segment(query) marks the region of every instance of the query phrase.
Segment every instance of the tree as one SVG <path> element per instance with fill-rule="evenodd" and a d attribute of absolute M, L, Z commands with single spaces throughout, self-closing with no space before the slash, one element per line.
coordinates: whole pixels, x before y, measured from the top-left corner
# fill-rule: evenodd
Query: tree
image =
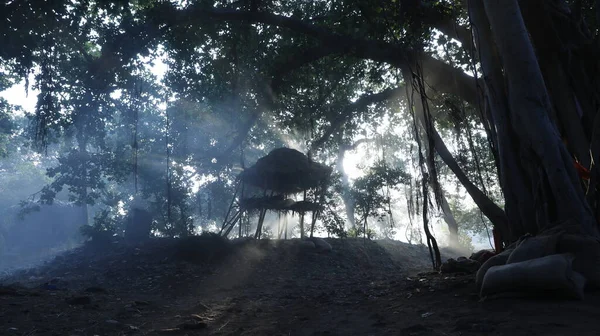
<path fill-rule="evenodd" d="M 555 114 L 564 114 L 562 120 L 578 119 L 578 110 L 572 106 L 559 106 L 551 101 L 548 89 L 560 84 L 552 80 L 544 79 L 538 58 L 542 60 L 559 55 L 550 55 L 549 50 L 538 49 L 538 57 L 531 42 L 539 39 L 539 25 L 549 23 L 529 16 L 528 22 L 532 29 L 528 30 L 525 21 L 534 1 L 523 1 L 523 14 L 517 1 L 503 2 L 501 7 L 497 1 L 486 1 L 484 8 L 474 1 L 469 3 L 478 38 L 486 91 L 492 117 L 498 133 L 497 137 L 502 187 L 505 193 L 507 215 L 510 220 L 510 241 L 527 232 L 534 234 L 553 226 L 572 220 L 577 223 L 582 233 L 598 236 L 598 229 L 590 205 L 583 192 L 582 184 L 574 167 L 572 154 L 576 155 L 582 148 L 571 147 L 578 151 L 571 154 L 561 139 L 561 135 L 569 142 L 570 138 L 583 136 L 573 134 L 559 117 L 553 120 Z M 544 15 L 558 15 L 549 12 L 551 8 L 565 14 L 567 22 L 574 19 L 569 9 L 559 5 L 566 3 L 552 0 L 541 7 Z M 581 96 L 573 93 L 572 104 L 576 105 Z M 563 81 L 563 87 L 574 91 L 573 85 Z M 565 70 L 557 59 L 555 64 L 561 72 Z M 575 156 L 589 162 L 589 156 Z M 527 161 L 519 160 L 519 155 L 527 157 Z M 497 53 L 492 47 L 497 44 Z M 559 91 L 552 90 L 559 96 Z"/>
<path fill-rule="evenodd" d="M 102 194 L 108 179 L 114 179 L 112 171 L 116 166 L 127 167 L 109 159 L 109 149 L 102 143 L 109 138 L 116 107 L 131 126 L 136 125 L 139 118 L 127 118 L 128 114 L 137 115 L 136 77 L 141 65 L 136 55 L 144 56 L 161 41 L 170 67 L 164 82 L 184 104 L 205 104 L 210 109 L 204 122 L 209 134 L 201 140 L 207 151 L 183 150 L 178 157 L 184 161 L 200 157 L 196 162 L 206 173 L 233 166 L 234 151 L 254 138 L 259 146 L 265 146 L 266 137 L 261 128 L 277 136 L 277 125 L 290 133 L 300 131 L 316 150 L 343 126 L 346 143 L 351 143 L 360 125 L 385 110 L 390 101 L 396 101 L 404 92 L 398 73 L 390 77 L 389 73 L 407 62 L 396 59 L 422 58 L 427 64 L 426 73 L 432 87 L 463 94 L 473 103 L 475 95 L 472 85 L 455 86 L 431 74 L 442 70 L 449 75 L 444 78 L 467 83 L 468 76 L 419 51 L 422 41 L 431 37 L 430 30 L 423 28 L 421 22 L 446 21 L 453 8 L 439 4 L 426 8 L 413 5 L 400 7 L 392 2 L 383 4 L 374 11 L 364 3 L 337 5 L 328 9 L 325 3 L 287 5 L 263 4 L 259 13 L 244 2 L 217 7 L 201 2 L 182 7 L 168 2 L 120 3 L 103 1 L 96 4 L 81 3 L 70 10 L 68 2 L 57 2 L 51 5 L 38 4 L 27 6 L 11 3 L 6 6 L 5 16 L 11 19 L 6 30 L 30 29 L 37 44 L 15 33 L 16 47 L 6 51 L 4 58 L 16 61 L 19 69 L 30 69 L 35 65 L 42 69 L 37 80 L 41 90 L 39 107 L 35 119 L 34 138 L 41 148 L 59 138 L 72 136 L 78 147 L 53 172 L 57 178 L 45 194 L 48 200 L 64 186 L 70 186 L 75 200 L 90 204 Z M 23 27 L 18 25 L 37 15 L 43 25 Z M 65 90 L 61 83 L 76 82 L 79 76 L 87 80 Z M 89 25 L 68 24 L 75 17 L 85 17 Z M 98 169 L 89 177 L 86 162 L 94 162 Z M 363 30 L 353 36 L 351 32 L 357 21 Z M 60 28 L 60 35 L 45 34 L 50 28 Z M 60 58 L 76 50 L 80 58 Z M 260 123 L 268 114 L 275 126 Z M 316 25 L 305 21 L 312 16 L 321 18 Z M 120 89 L 121 97 L 118 102 L 109 98 Z M 294 13 L 294 17 L 269 14 L 271 12 Z M 42 47 L 61 40 L 54 50 Z M 130 151 L 137 153 L 139 144 L 134 141 Z M 132 46 L 123 42 L 132 37 L 136 42 Z M 351 101 L 360 91 L 365 92 L 355 102 Z M 65 13 L 57 19 L 47 13 Z M 328 25 L 337 25 L 330 31 L 321 28 Z M 92 43 L 82 44 L 76 41 L 88 39 Z M 390 18 L 381 17 L 381 13 L 391 14 Z M 396 42 L 379 43 L 378 39 Z"/>
<path fill-rule="evenodd" d="M 110 178 L 113 182 L 127 175 L 104 142 L 118 138 L 119 128 L 114 118 L 127 115 L 136 100 L 148 101 L 143 113 L 159 120 L 158 102 L 168 100 L 173 122 L 168 146 L 182 172 L 177 174 L 184 209 L 189 206 L 191 174 L 183 179 L 185 167 L 194 166 L 195 174 L 215 178 L 226 195 L 238 170 L 273 147 L 293 143 L 331 162 L 343 158 L 344 152 L 379 123 L 382 116 L 396 116 L 389 123 L 403 126 L 412 138 L 394 148 L 417 162 L 411 174 L 419 189 L 425 228 L 430 204 L 449 211 L 439 180 L 452 172 L 500 234 L 506 246 L 526 233 L 537 234 L 570 221 L 582 234 L 597 237 L 598 200 L 596 158 L 600 147 L 595 130 L 598 101 L 596 77 L 598 73 L 597 48 L 598 23 L 593 12 L 579 1 L 549 0 L 491 1 L 386 1 L 375 3 L 366 0 L 353 2 L 262 2 L 257 7 L 246 1 L 217 3 L 198 1 L 182 4 L 166 1 L 80 3 L 72 11 L 67 1 L 48 4 L 5 4 L 5 26 L 15 46 L 0 53 L 17 78 L 36 66 L 39 70 L 36 83 L 40 89 L 34 140 L 41 144 L 71 138 L 55 177 L 69 176 L 68 182 L 82 201 L 99 196 Z M 144 78 L 141 57 L 161 49 L 169 68 L 160 88 L 149 90 L 147 96 L 135 98 L 134 79 Z M 149 138 L 162 144 L 167 130 L 148 124 Z M 572 161 L 590 172 L 590 181 L 580 179 Z M 160 151 L 148 140 L 145 154 L 156 154 Z M 142 148 L 139 142 L 125 149 L 134 152 Z M 83 16 L 88 24 L 68 24 Z M 457 141 L 448 139 L 450 129 L 456 132 Z M 123 97 L 111 98 L 119 89 Z M 496 190 L 495 175 L 502 193 Z M 365 206 L 363 216 L 373 209 Z M 41 22 L 31 26 L 31 19 Z"/>
<path fill-rule="evenodd" d="M 220 22 L 242 22 L 277 27 L 307 38 L 336 54 L 387 63 L 402 70 L 404 81 L 410 83 L 415 92 L 407 95 L 424 97 L 435 92 L 455 96 L 475 106 L 480 97 L 476 85 L 485 84 L 484 104 L 490 109 L 480 115 L 483 123 L 490 126 L 490 141 L 498 151 L 497 160 L 505 202 L 506 213 L 499 207 L 468 178 L 449 153 L 431 121 L 430 101 L 417 98 L 416 118 L 429 147 L 435 149 L 467 188 L 481 209 L 501 232 L 507 244 L 527 232 L 537 234 L 547 227 L 574 219 L 586 234 L 597 235 L 597 227 L 591 207 L 596 208 L 593 176 L 591 192 L 586 197 L 572 162 L 572 154 L 595 174 L 595 168 L 586 163 L 592 161 L 583 148 L 592 147 L 592 157 L 596 152 L 591 126 L 595 115 L 595 96 L 567 81 L 569 73 L 587 88 L 595 87 L 588 74 L 596 74 L 597 64 L 586 61 L 594 51 L 589 33 L 586 37 L 576 17 L 564 1 L 522 1 L 523 13 L 516 0 L 500 10 L 498 1 L 486 1 L 484 8 L 471 4 L 470 17 L 478 31 L 475 45 L 482 56 L 481 65 L 485 82 L 468 79 L 462 70 L 453 67 L 423 52 L 423 38 L 432 31 L 423 28 L 420 19 L 429 18 L 428 24 L 448 33 L 448 20 L 454 19 L 461 8 L 430 2 L 421 2 L 410 12 L 403 12 L 406 21 L 399 25 L 374 21 L 372 12 L 353 17 L 368 27 L 361 36 L 351 36 L 344 28 L 324 29 L 328 22 L 309 23 L 314 7 L 299 8 L 293 16 L 269 14 L 268 6 L 262 12 L 251 12 L 238 8 L 217 8 L 195 5 L 182 9 L 161 8 L 162 13 L 169 11 L 189 24 L 208 18 Z M 578 66 L 561 59 L 557 42 L 550 48 L 542 46 L 548 41 L 541 33 L 561 21 L 577 39 L 569 53 L 581 61 Z M 415 35 L 405 36 L 401 43 L 381 42 L 386 33 L 392 35 L 404 28 Z M 435 181 L 435 168 L 428 153 L 429 167 L 425 169 Z M 395 12 L 391 2 L 378 7 L 386 13 Z M 307 63 L 312 63 L 330 55 L 323 53 L 307 59 Z M 469 35 L 449 34 L 468 45 Z M 534 17 L 532 8 L 541 8 L 543 15 Z M 565 38 L 558 34 L 551 42 Z M 389 32 L 377 30 L 386 25 Z M 439 76 L 432 76 L 432 71 L 438 71 Z M 568 149 L 560 139 L 567 140 Z M 563 95 L 570 90 L 570 98 Z M 572 122 L 580 115 L 579 122 Z M 282 7 L 279 13 L 287 13 Z M 529 158 L 524 164 L 521 158 Z M 508 39 L 514 35 L 519 39 Z M 434 190 L 437 197 L 440 190 Z"/>
<path fill-rule="evenodd" d="M 395 188 L 402 183 L 407 184 L 410 179 L 408 175 L 400 169 L 388 167 L 384 161 L 379 161 L 368 171 L 366 175 L 356 180 L 351 191 L 352 198 L 356 203 L 356 209 L 360 217 L 362 224 L 362 232 L 365 237 L 369 231 L 368 222 L 368 217 L 374 217 L 381 222 L 384 218 L 392 216 L 390 205 L 391 200 L 389 192 L 385 193 L 384 189 Z"/>

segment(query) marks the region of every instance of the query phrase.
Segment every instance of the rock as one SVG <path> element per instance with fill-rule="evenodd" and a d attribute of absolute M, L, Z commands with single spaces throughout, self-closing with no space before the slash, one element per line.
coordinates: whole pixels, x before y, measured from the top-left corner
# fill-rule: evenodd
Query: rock
<path fill-rule="evenodd" d="M 452 258 L 448 259 L 447 261 L 442 264 L 440 269 L 441 273 L 457 273 L 461 272 L 466 273 L 475 273 L 481 267 L 481 263 L 479 261 L 465 258 L 466 257 L 461 257 L 456 260 Z"/>
<path fill-rule="evenodd" d="M 470 256 L 470 259 L 475 260 L 476 260 L 482 264 L 495 255 L 496 254 L 492 251 L 488 250 L 481 250 L 474 253 Z"/>

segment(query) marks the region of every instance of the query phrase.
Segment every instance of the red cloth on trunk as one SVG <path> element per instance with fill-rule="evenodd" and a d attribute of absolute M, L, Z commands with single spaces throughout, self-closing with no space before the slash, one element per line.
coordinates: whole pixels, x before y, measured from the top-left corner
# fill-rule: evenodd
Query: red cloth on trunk
<path fill-rule="evenodd" d="M 576 170 L 577 170 L 580 177 L 585 180 L 589 180 L 590 178 L 590 171 L 586 168 L 576 161 L 574 161 L 574 163 Z"/>

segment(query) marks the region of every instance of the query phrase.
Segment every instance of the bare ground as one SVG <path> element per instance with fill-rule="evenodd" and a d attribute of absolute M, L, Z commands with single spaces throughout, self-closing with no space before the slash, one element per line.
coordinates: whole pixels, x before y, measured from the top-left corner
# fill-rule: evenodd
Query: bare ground
<path fill-rule="evenodd" d="M 205 248 L 198 248 L 202 241 L 195 239 L 184 241 L 160 239 L 134 248 L 117 242 L 101 248 L 86 246 L 72 251 L 41 267 L 15 273 L 0 281 L 0 335 L 351 335 L 598 335 L 597 321 L 600 316 L 600 294 L 588 293 L 585 301 L 505 299 L 480 301 L 476 292 L 473 275 L 444 275 L 428 272 L 429 258 L 426 248 L 392 241 L 329 240 L 334 251 L 326 253 L 303 249 L 293 242 L 254 241 L 232 246 L 204 244 Z M 446 257 L 455 257 L 447 250 Z"/>

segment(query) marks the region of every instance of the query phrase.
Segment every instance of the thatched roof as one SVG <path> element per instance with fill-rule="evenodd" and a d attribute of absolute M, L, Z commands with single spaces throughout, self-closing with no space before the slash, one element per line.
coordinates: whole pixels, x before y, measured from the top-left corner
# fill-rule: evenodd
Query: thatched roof
<path fill-rule="evenodd" d="M 296 193 L 308 189 L 315 188 L 328 179 L 332 172 L 332 168 L 311 160 L 304 154 L 296 150 L 288 148 L 278 148 L 273 150 L 266 156 L 261 158 L 252 166 L 244 170 L 240 175 L 240 179 L 246 183 L 267 190 L 272 190 L 279 193 L 288 194 Z"/>

